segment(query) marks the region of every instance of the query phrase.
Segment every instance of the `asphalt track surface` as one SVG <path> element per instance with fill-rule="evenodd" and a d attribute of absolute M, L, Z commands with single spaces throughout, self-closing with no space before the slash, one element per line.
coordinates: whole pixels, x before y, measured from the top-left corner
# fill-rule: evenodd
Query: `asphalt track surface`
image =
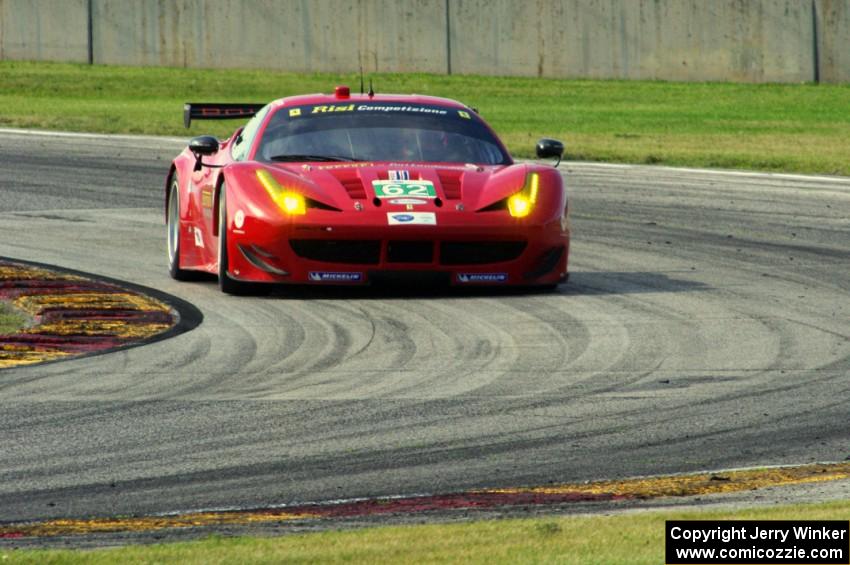
<path fill-rule="evenodd" d="M 572 197 L 574 233 L 570 283 L 551 294 L 429 292 L 405 289 L 279 292 L 263 297 L 222 296 L 213 280 L 181 284 L 167 277 L 162 202 L 165 171 L 181 142 L 169 139 L 32 135 L 0 131 L 0 256 L 36 261 L 134 282 L 166 292 L 197 305 L 205 319 L 198 328 L 168 340 L 104 355 L 0 372 L 0 521 L 248 507 L 381 495 L 428 493 L 760 465 L 843 460 L 850 455 L 847 428 L 850 411 L 850 179 L 747 174 L 570 163 L 561 166 Z"/>

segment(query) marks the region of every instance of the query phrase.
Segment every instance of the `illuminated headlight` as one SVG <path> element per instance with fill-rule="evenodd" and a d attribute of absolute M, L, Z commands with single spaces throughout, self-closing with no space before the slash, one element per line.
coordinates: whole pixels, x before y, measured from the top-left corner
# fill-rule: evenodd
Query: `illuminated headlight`
<path fill-rule="evenodd" d="M 524 217 L 528 215 L 532 208 L 533 204 L 523 193 L 517 193 L 509 198 L 507 205 L 511 216 L 516 217 Z"/>
<path fill-rule="evenodd" d="M 302 215 L 306 214 L 306 201 L 303 195 L 297 192 L 286 189 L 279 184 L 272 174 L 265 170 L 258 170 L 256 173 L 258 179 L 274 202 L 286 213 L 290 215 Z"/>
<path fill-rule="evenodd" d="M 527 178 L 524 188 L 519 192 L 509 197 L 507 201 L 507 207 L 512 217 L 520 218 L 528 216 L 532 211 L 537 200 L 539 185 L 539 173 L 530 173 Z"/>

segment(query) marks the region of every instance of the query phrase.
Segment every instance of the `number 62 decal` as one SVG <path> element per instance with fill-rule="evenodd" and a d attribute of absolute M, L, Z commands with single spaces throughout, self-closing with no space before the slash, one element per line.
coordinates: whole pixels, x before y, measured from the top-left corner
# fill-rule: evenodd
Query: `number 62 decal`
<path fill-rule="evenodd" d="M 425 198 L 436 198 L 436 191 L 432 182 L 427 180 L 409 181 L 387 180 L 376 180 L 372 182 L 376 198 L 416 197 Z"/>

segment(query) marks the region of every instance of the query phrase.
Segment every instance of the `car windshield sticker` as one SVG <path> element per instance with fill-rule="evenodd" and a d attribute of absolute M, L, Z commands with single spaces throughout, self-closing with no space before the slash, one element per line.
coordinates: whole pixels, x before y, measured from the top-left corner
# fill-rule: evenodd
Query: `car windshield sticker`
<path fill-rule="evenodd" d="M 430 115 L 439 117 L 469 120 L 473 119 L 469 112 L 440 106 L 406 104 L 399 102 L 395 103 L 370 103 L 326 104 L 307 105 L 289 108 L 288 117 L 292 119 L 311 117 L 318 117 L 338 115 L 342 113 L 371 114 L 407 114 Z"/>
<path fill-rule="evenodd" d="M 319 282 L 357 282 L 362 280 L 362 273 L 358 272 L 309 272 L 308 277 L 310 281 Z"/>
<path fill-rule="evenodd" d="M 457 273 L 457 282 L 462 283 L 505 283 L 508 279 L 507 273 Z"/>
<path fill-rule="evenodd" d="M 389 225 L 437 225 L 435 213 L 427 212 L 400 212 L 398 213 L 388 213 L 387 216 Z"/>
<path fill-rule="evenodd" d="M 409 171 L 405 170 L 388 170 L 388 176 L 389 180 L 410 180 L 410 175 Z"/>
<path fill-rule="evenodd" d="M 420 198 L 436 198 L 436 192 L 433 182 L 425 180 L 410 181 L 382 180 L 374 180 L 372 182 L 376 198 L 383 198 L 415 197 Z"/>

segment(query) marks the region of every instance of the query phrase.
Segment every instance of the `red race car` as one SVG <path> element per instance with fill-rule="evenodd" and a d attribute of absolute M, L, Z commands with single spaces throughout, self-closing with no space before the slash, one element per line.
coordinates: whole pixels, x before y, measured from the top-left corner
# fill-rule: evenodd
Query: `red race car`
<path fill-rule="evenodd" d="M 495 134 L 473 109 L 453 100 L 424 96 L 353 94 L 342 85 L 331 95 L 295 96 L 266 104 L 186 104 L 184 119 L 187 128 L 193 119 L 252 118 L 225 141 L 209 136 L 195 137 L 173 162 L 166 183 L 166 220 L 170 275 L 184 281 L 196 271 L 217 274 L 221 290 L 231 294 L 256 288 L 256 283 L 365 284 L 384 275 L 412 273 L 417 279 L 431 275 L 457 285 L 513 285 L 553 287 L 566 280 L 569 245 L 568 206 L 561 175 L 552 165 L 516 164 Z M 537 144 L 537 157 L 561 159 L 563 144 L 546 138 Z"/>

